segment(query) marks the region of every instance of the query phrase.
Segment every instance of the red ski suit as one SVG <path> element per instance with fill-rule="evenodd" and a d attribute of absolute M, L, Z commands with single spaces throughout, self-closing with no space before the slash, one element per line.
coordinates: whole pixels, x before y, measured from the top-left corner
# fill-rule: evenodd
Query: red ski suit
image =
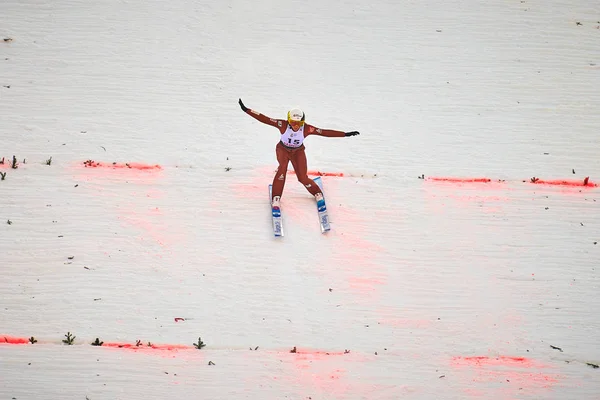
<path fill-rule="evenodd" d="M 273 181 L 272 190 L 272 197 L 281 196 L 283 192 L 289 162 L 291 162 L 298 180 L 313 196 L 321 192 L 318 185 L 311 179 L 307 176 L 307 161 L 304 144 L 295 148 L 286 146 L 281 140 L 276 146 L 276 154 L 279 165 Z M 282 136 L 288 128 L 288 120 L 273 119 L 248 108 L 247 114 L 265 124 L 278 128 Z M 345 133 L 341 131 L 326 129 L 321 129 L 308 124 L 304 124 L 304 139 L 310 135 L 316 135 L 328 137 L 344 137 Z"/>

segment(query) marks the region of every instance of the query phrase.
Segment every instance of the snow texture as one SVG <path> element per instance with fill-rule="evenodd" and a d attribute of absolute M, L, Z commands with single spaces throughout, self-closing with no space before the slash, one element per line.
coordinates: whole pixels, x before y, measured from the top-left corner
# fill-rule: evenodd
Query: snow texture
<path fill-rule="evenodd" d="M 439 1 L 351 0 L 303 1 L 3 0 L 0 18 L 0 160 L 0 237 L 0 398 L 5 399 L 546 399 L 595 399 L 600 391 L 600 276 L 600 156 L 600 3 L 586 0 Z M 322 176 L 333 230 L 321 235 L 313 199 L 290 173 L 282 200 L 286 237 L 273 238 L 267 189 L 276 167 L 277 130 L 247 117 L 236 104 L 240 96 L 249 108 L 282 119 L 290 108 L 300 105 L 312 125 L 362 134 L 347 138 L 309 137 L 306 141 L 309 171 Z M 68 331 L 76 336 L 72 347 L 61 343 Z M 97 338 L 106 343 L 101 347 L 89 346 Z M 207 347 L 195 349 L 199 336 Z"/>

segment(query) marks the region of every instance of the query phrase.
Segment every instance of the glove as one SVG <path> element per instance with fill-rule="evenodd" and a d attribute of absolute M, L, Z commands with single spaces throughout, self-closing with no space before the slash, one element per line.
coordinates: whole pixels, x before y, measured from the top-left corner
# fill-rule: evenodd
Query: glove
<path fill-rule="evenodd" d="M 353 131 L 349 132 L 346 132 L 345 135 L 346 137 L 351 136 L 355 136 L 361 134 L 357 131 Z"/>
<path fill-rule="evenodd" d="M 248 109 L 244 104 L 241 99 L 240 97 L 238 104 L 239 103 L 240 106 L 243 111 L 246 112 L 248 111 Z"/>

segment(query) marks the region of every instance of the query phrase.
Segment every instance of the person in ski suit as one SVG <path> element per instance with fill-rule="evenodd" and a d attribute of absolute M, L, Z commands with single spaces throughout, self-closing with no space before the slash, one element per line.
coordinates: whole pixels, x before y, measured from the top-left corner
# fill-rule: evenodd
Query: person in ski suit
<path fill-rule="evenodd" d="M 320 188 L 307 174 L 307 160 L 303 142 L 306 137 L 313 134 L 328 137 L 343 137 L 359 135 L 358 131 L 346 132 L 328 129 L 322 129 L 305 123 L 305 115 L 303 111 L 296 108 L 289 111 L 287 115 L 287 120 L 275 119 L 266 116 L 245 106 L 240 98 L 239 103 L 242 110 L 255 119 L 265 124 L 275 127 L 280 131 L 281 137 L 276 147 L 276 154 L 279 165 L 272 184 L 272 207 L 279 207 L 284 187 L 289 162 L 291 162 L 298 180 L 315 198 L 320 208 L 323 203 L 323 194 Z"/>

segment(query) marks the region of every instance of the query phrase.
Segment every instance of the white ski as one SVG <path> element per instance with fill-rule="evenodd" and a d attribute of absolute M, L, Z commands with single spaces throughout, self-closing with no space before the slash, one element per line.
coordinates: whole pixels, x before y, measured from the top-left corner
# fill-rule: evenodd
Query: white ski
<path fill-rule="evenodd" d="M 317 202 L 317 209 L 319 220 L 321 232 L 322 233 L 328 232 L 331 228 L 327 211 L 325 200 L 324 196 L 322 200 Z M 313 180 L 317 183 L 323 193 L 323 183 L 320 175 Z"/>
<path fill-rule="evenodd" d="M 272 220 L 273 226 L 273 232 L 275 237 L 284 237 L 283 229 L 281 211 L 280 207 L 272 207 L 272 184 L 269 184 L 269 203 L 271 207 Z"/>

